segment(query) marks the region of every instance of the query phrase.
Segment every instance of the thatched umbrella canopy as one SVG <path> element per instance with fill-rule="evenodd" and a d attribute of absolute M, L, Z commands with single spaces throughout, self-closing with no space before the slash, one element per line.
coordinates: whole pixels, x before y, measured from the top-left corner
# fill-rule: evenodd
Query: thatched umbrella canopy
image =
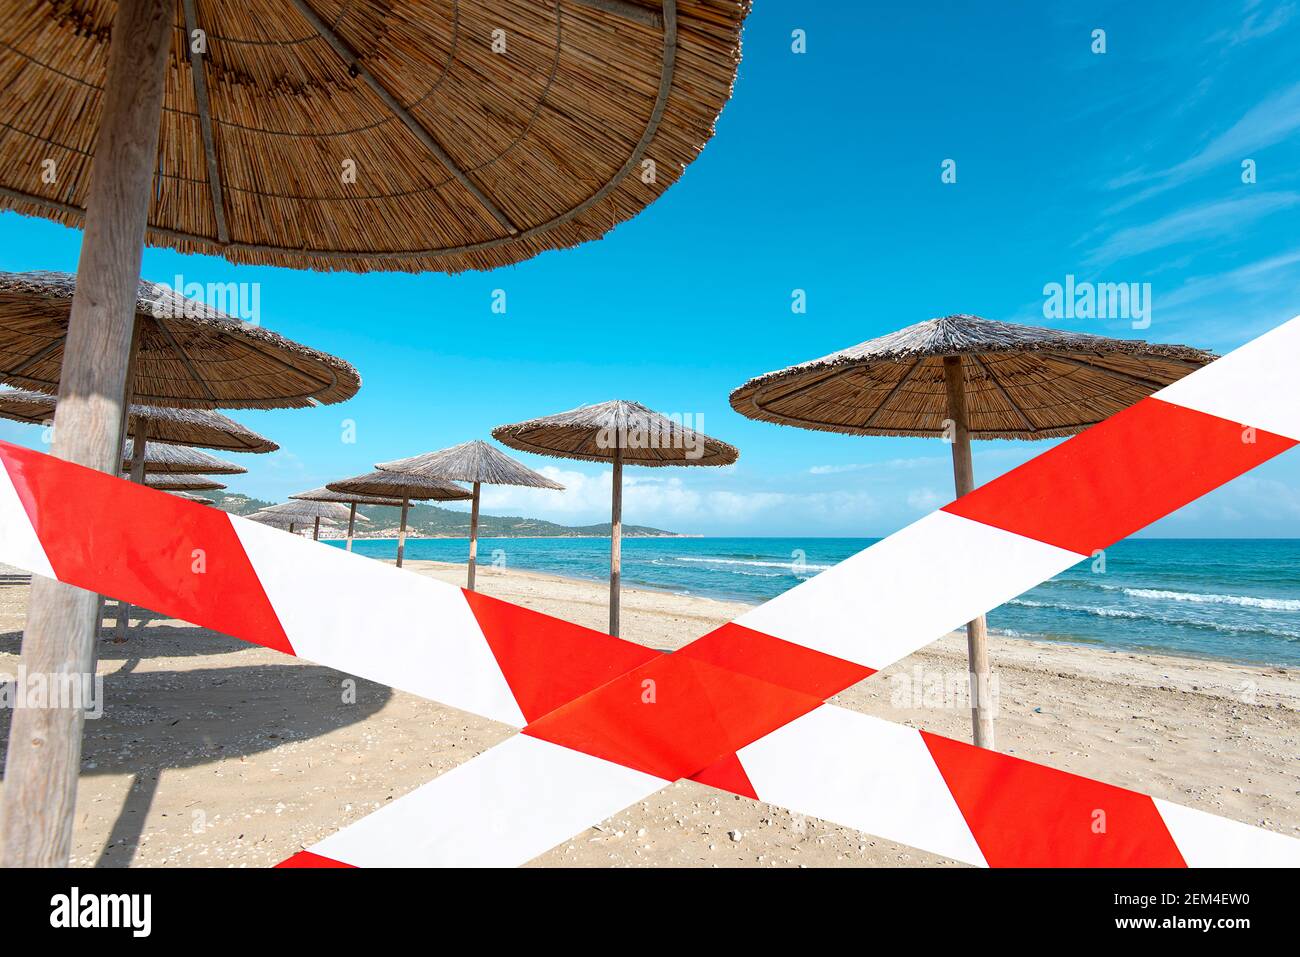
<path fill-rule="evenodd" d="M 157 93 L 131 102 L 138 112 L 149 103 L 158 150 L 157 188 L 147 193 L 147 242 L 238 262 L 327 270 L 453 271 L 494 268 L 598 238 L 654 201 L 700 153 L 732 89 L 749 0 L 663 0 L 648 4 L 609 0 L 544 3 L 359 0 L 339 7 L 319 0 L 249 0 L 236 4 L 117 3 L 89 0 L 71 9 L 21 1 L 0 26 L 0 73 L 7 93 L 0 116 L 0 204 L 77 227 L 94 211 L 90 170 L 108 127 L 126 122 L 113 96 L 112 56 L 130 58 L 125 80 Z M 57 161 L 55 181 L 42 179 L 42 159 Z M 204 30 L 207 50 L 193 51 L 190 37 Z M 142 29 L 125 29 L 133 14 Z M 492 42 L 499 27 L 504 48 Z"/>
<path fill-rule="evenodd" d="M 105 471 L 114 469 L 122 389 L 131 351 L 131 305 L 145 241 L 248 263 L 331 269 L 454 270 L 495 267 L 599 237 L 652 202 L 698 154 L 732 88 L 747 0 L 665 0 L 652 7 L 628 0 L 578 0 L 551 4 L 358 1 L 326 9 L 320 0 L 250 0 L 232 5 L 169 0 L 91 0 L 72 6 L 20 0 L 0 26 L 0 205 L 86 227 L 62 387 L 59 456 Z M 8 835 L 2 863 L 64 863 L 72 838 L 71 768 L 79 767 L 80 720 L 68 714 L 35 748 L 35 716 L 13 722 L 0 824 Z M 77 610 L 78 626 L 60 668 L 83 674 L 91 656 L 92 607 Z M 35 661 L 54 640 L 28 634 L 23 650 Z"/>
<path fill-rule="evenodd" d="M 407 519 L 410 501 L 431 500 L 445 501 L 470 499 L 472 495 L 469 490 L 445 481 L 393 472 L 377 471 L 327 484 L 327 490 L 350 495 L 364 495 L 401 500 L 401 512 L 396 565 L 401 568 L 403 564 Z"/>
<path fill-rule="evenodd" d="M 143 460 L 145 473 L 156 474 L 161 473 L 203 475 L 232 475 L 248 473 L 246 468 L 224 460 L 198 449 L 150 441 L 146 446 Z M 135 461 L 132 457 L 133 445 L 127 444 L 123 449 L 122 471 L 130 472 Z"/>
<path fill-rule="evenodd" d="M 986 320 L 974 316 L 956 315 L 929 320 L 832 354 L 754 378 L 730 393 L 731 407 L 749 418 L 809 429 L 867 435 L 940 437 L 945 434 L 944 421 L 952 418 L 947 389 L 947 367 L 960 368 L 967 408 L 967 433 L 972 439 L 1042 439 L 1072 435 L 1101 421 L 1216 358 L 1213 353 L 1182 345 L 1165 345 Z"/>
<path fill-rule="evenodd" d="M 402 503 L 400 499 L 389 499 L 371 496 L 335 492 L 324 487 L 289 496 L 291 499 L 345 504 L 349 506 L 349 515 L 345 549 L 352 552 L 355 523 L 358 517 L 365 522 L 370 521 L 363 515 L 358 515 L 357 506 L 362 505 L 401 507 Z"/>
<path fill-rule="evenodd" d="M 319 525 L 333 527 L 338 524 L 332 519 L 321 517 L 314 519 L 308 517 L 274 512 L 264 508 L 246 516 L 249 520 L 283 529 L 296 534 L 297 526 L 304 525 L 309 521 L 318 522 L 316 534 L 318 534 Z"/>
<path fill-rule="evenodd" d="M 337 503 L 301 500 L 292 500 L 262 509 L 260 513 L 280 515 L 293 519 L 298 519 L 305 523 L 311 520 L 314 524 L 313 538 L 318 541 L 320 524 L 322 518 L 334 525 L 347 514 L 347 509 Z"/>
<path fill-rule="evenodd" d="M 144 483 L 147 487 L 162 491 L 190 492 L 201 491 L 213 491 L 225 489 L 226 485 L 201 475 L 183 474 L 158 473 L 151 475 L 146 475 Z"/>
<path fill-rule="evenodd" d="M 1043 439 L 1073 435 L 1107 418 L 1216 358 L 1212 353 L 1182 345 L 1164 345 L 992 321 L 969 315 L 954 315 L 926 321 L 826 356 L 754 378 L 730 393 L 732 408 L 749 418 L 815 430 L 864 435 L 943 437 L 951 442 L 957 495 L 964 495 L 974 487 L 970 439 Z M 971 674 L 975 677 L 974 738 L 977 746 L 994 747 L 992 710 L 987 700 L 989 672 L 985 618 L 981 617 L 967 625 Z"/>
<path fill-rule="evenodd" d="M 377 465 L 377 469 L 430 478 L 472 483 L 472 496 L 467 589 L 475 591 L 477 541 L 481 484 L 486 483 L 563 490 L 563 486 L 530 469 L 480 439 L 446 449 Z"/>
<path fill-rule="evenodd" d="M 361 385 L 358 372 L 344 360 L 297 343 L 249 321 L 240 320 L 160 284 L 140 279 L 135 288 L 134 311 L 136 336 L 134 373 L 128 385 L 134 403 L 175 408 L 300 408 L 340 402 L 353 396 Z M 0 382 L 49 393 L 58 391 L 77 277 L 68 273 L 38 271 L 0 274 Z"/>
<path fill-rule="evenodd" d="M 620 628 L 621 524 L 622 470 L 624 464 L 651 466 L 723 466 L 735 462 L 740 454 L 735 447 L 706 435 L 632 401 L 615 400 L 492 429 L 492 436 L 509 447 L 534 453 L 572 459 L 612 463 L 610 635 L 618 636 Z"/>
<path fill-rule="evenodd" d="M 214 500 L 179 490 L 169 492 L 174 496 L 180 498 L 203 505 L 210 505 L 214 504 Z"/>
<path fill-rule="evenodd" d="M 220 413 L 204 409 L 174 408 L 136 404 L 130 407 L 127 425 L 127 435 L 180 445 L 254 453 L 268 453 L 278 450 L 278 444 Z M 52 421 L 57 405 L 53 395 L 22 389 L 0 389 L 0 417 L 28 424 L 44 425 Z"/>

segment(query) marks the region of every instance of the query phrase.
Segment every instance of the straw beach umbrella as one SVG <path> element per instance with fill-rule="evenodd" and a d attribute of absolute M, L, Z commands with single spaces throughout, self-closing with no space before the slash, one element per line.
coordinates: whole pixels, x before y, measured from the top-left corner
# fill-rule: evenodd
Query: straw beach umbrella
<path fill-rule="evenodd" d="M 393 507 L 401 507 L 402 503 L 400 500 L 335 492 L 324 487 L 289 496 L 293 499 L 345 504 L 349 506 L 349 515 L 346 538 L 346 551 L 352 551 L 355 522 L 358 517 L 366 523 L 370 520 L 357 512 L 358 505 L 367 505 Z"/>
<path fill-rule="evenodd" d="M 530 469 L 481 440 L 475 440 L 443 450 L 376 465 L 378 469 L 429 478 L 472 483 L 472 498 L 467 590 L 475 591 L 476 558 L 481 484 L 486 483 L 563 490 L 563 486 Z"/>
<path fill-rule="evenodd" d="M 277 444 L 223 415 L 212 410 L 131 405 L 128 418 L 127 432 L 131 439 L 130 458 L 135 465 L 130 474 L 131 480 L 140 483 L 145 470 L 139 466 L 146 457 L 142 455 L 147 439 L 155 439 L 176 446 L 193 446 L 254 453 L 266 453 L 279 449 Z M 20 389 L 0 389 L 0 417 L 28 424 L 50 424 L 56 408 L 56 397 L 43 393 Z"/>
<path fill-rule="evenodd" d="M 293 500 L 259 510 L 260 515 L 281 515 L 304 523 L 313 521 L 313 540 L 319 540 L 319 530 L 322 519 L 331 524 L 336 524 L 346 513 L 346 509 L 340 504 L 315 501 Z"/>
<path fill-rule="evenodd" d="M 245 517 L 252 521 L 283 529 L 295 534 L 297 526 L 306 524 L 310 519 L 306 517 L 289 514 L 278 513 L 264 509 L 255 512 Z M 337 523 L 330 518 L 317 517 L 319 524 L 328 527 L 334 527 Z"/>
<path fill-rule="evenodd" d="M 689 428 L 638 403 L 616 400 L 492 429 L 492 436 L 509 447 L 538 454 L 580 460 L 612 463 L 611 554 L 609 634 L 619 636 L 620 609 L 622 470 L 624 465 L 659 466 L 720 466 L 734 463 L 740 454 L 735 447 Z"/>
<path fill-rule="evenodd" d="M 153 475 L 146 475 L 143 484 L 150 488 L 161 491 L 186 492 L 225 490 L 226 485 L 201 475 L 175 474 L 162 473 Z"/>
<path fill-rule="evenodd" d="M 144 472 L 150 474 L 230 475 L 245 474 L 249 471 L 245 467 L 221 459 L 199 449 L 156 442 L 148 442 L 145 447 L 145 454 L 141 460 L 133 459 L 133 445 L 127 444 L 123 450 L 122 471 L 129 472 L 139 462 L 143 462 Z"/>
<path fill-rule="evenodd" d="M 220 413 L 206 409 L 174 408 L 133 404 L 130 408 L 127 425 L 127 434 L 134 439 L 159 441 L 171 444 L 250 453 L 270 453 L 280 448 L 276 443 Z M 2 389 L 0 393 L 0 417 L 30 424 L 43 425 L 52 421 L 57 405 L 53 395 L 22 389 Z"/>
<path fill-rule="evenodd" d="M 133 404 L 181 409 L 246 408 L 305 408 L 344 401 L 356 393 L 361 379 L 350 363 L 283 337 L 264 327 L 227 314 L 158 283 L 133 279 L 129 316 L 133 342 L 129 354 L 133 369 L 128 384 Z M 74 326 L 73 311 L 79 279 L 69 272 L 0 272 L 0 381 L 21 388 L 54 394 L 60 392 L 60 375 Z M 268 441 L 250 433 L 254 447 Z M 161 412 L 149 420 L 152 438 L 152 422 L 168 416 Z M 249 432 L 237 426 L 236 435 Z"/>
<path fill-rule="evenodd" d="M 731 407 L 748 418 L 809 429 L 860 435 L 945 437 L 951 441 L 956 492 L 959 497 L 974 489 L 970 439 L 1044 439 L 1072 435 L 1100 422 L 1215 358 L 1212 353 L 1181 345 L 1164 345 L 992 321 L 965 314 L 926 321 L 832 354 L 754 378 L 730 393 Z M 975 743 L 982 747 L 994 747 L 993 720 L 987 697 L 989 670 L 985 618 L 981 617 L 967 625 Z"/>
<path fill-rule="evenodd" d="M 446 481 L 393 472 L 376 471 L 368 474 L 327 484 L 327 490 L 350 495 L 363 495 L 400 500 L 401 510 L 396 566 L 400 568 L 403 564 L 407 519 L 410 501 L 431 500 L 446 501 L 471 499 L 472 493 L 468 490 Z"/>
<path fill-rule="evenodd" d="M 358 0 L 337 11 L 316 0 L 258 0 L 216 5 L 168 0 L 117 0 L 111 28 L 105 7 L 87 13 L 34 0 L 16 0 L 0 27 L 0 205 L 84 228 L 53 454 L 104 471 L 113 470 L 132 341 L 132 307 L 144 241 L 223 256 L 230 261 L 329 270 L 457 270 L 500 266 L 596 238 L 652 203 L 699 153 L 732 89 L 748 0 L 663 1 L 654 9 L 624 0 L 582 0 L 556 5 L 487 0 L 473 6 L 418 0 L 397 4 Z M 71 769 L 79 765 L 80 716 L 30 715 L 12 724 L 1 824 L 8 835 L 2 864 L 62 864 L 71 842 Z M 67 645 L 89 661 L 91 608 L 83 610 L 79 635 Z M 59 747 L 31 747 L 36 721 L 55 727 Z M 503 28 L 509 47 L 464 40 Z M 41 595 L 34 593 L 29 621 L 45 616 Z M 54 657 L 74 671 L 71 651 L 58 651 Z M 35 655 L 48 642 L 23 642 Z"/>

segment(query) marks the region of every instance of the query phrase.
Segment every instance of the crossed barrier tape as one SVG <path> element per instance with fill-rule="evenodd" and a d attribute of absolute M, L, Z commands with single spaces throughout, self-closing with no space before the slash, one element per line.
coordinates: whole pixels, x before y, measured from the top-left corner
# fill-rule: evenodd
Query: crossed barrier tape
<path fill-rule="evenodd" d="M 669 655 L 319 544 L 15 446 L 0 442 L 0 560 L 511 725 L 521 732 L 284 862 L 290 866 L 507 865 L 522 864 L 587 827 L 685 777 L 973 864 L 1000 866 L 1300 865 L 1300 841 L 1134 792 L 829 705 L 826 699 L 1294 445 L 1300 438 L 1300 403 L 1287 366 L 1300 345 L 1299 317 Z"/>

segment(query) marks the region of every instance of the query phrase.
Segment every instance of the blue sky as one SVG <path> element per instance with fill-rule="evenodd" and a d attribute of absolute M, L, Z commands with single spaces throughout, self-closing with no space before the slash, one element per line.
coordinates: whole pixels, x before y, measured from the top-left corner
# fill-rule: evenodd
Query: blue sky
<path fill-rule="evenodd" d="M 952 497 L 949 447 L 935 440 L 833 436 L 752 422 L 729 410 L 727 393 L 753 375 L 827 353 L 933 316 L 956 312 L 1227 350 L 1300 312 L 1300 70 L 1300 12 L 1293 3 L 802 4 L 756 0 L 735 92 L 702 156 L 660 201 L 598 242 L 489 273 L 349 275 L 233 266 L 221 260 L 147 249 L 143 274 L 157 281 L 260 282 L 262 324 L 354 362 L 365 384 L 350 403 L 317 409 L 235 413 L 284 447 L 276 455 L 240 458 L 251 474 L 231 480 L 232 489 L 272 499 L 369 469 L 373 463 L 487 436 L 491 426 L 617 397 L 700 417 L 703 429 L 740 447 L 741 461 L 731 469 L 628 469 L 624 519 L 690 533 L 757 535 L 875 535 L 887 533 Z M 1184 536 L 1300 536 L 1300 460 L 1286 455 L 1153 527 L 1153 534 Z M 565 493 L 490 488 L 484 509 L 583 524 L 608 517 L 608 474 L 596 465 L 523 456 L 570 487 Z M 1081 280 L 1152 283 L 1152 325 L 1138 333 L 1125 320 L 1043 320 L 1043 286 L 1069 274 Z M 75 270 L 80 233 L 44 221 L 0 213 L 0 268 Z M 976 476 L 985 481 L 1042 451 L 1043 443 L 977 443 Z M 39 430 L 5 422 L 0 437 L 38 446 Z M 794 289 L 807 292 L 807 315 L 790 312 Z M 807 31 L 807 53 L 790 51 L 794 29 Z M 945 159 L 957 163 L 957 183 L 940 182 Z M 1092 53 L 1094 29 L 1106 30 L 1106 53 Z M 1241 182 L 1245 159 L 1256 161 L 1257 182 Z M 506 291 L 506 314 L 491 311 L 496 289 Z M 356 443 L 343 442 L 346 421 L 355 422 Z"/>

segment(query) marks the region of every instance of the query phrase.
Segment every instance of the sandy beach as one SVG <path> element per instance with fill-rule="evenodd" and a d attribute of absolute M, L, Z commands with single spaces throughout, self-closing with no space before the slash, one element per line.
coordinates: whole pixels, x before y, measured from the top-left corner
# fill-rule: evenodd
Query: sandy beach
<path fill-rule="evenodd" d="M 506 738 L 509 728 L 380 686 L 360 682 L 354 703 L 343 703 L 343 675 L 147 612 L 126 644 L 99 643 L 106 707 L 103 717 L 87 722 L 72 863 L 81 866 L 191 866 L 264 867 L 275 863 Z M 1300 683 L 1284 670 L 996 637 L 990 643 L 999 688 L 998 747 L 1010 753 L 1300 838 Z M 533 866 L 799 866 L 954 865 L 933 855 L 696 784 L 679 782 L 532 861 Z M 837 696 L 843 706 L 965 740 L 970 720 L 964 704 L 930 694 L 915 702 L 900 693 L 905 679 L 965 672 L 965 636 L 955 634 Z M 745 605 L 626 589 L 623 601 L 624 637 L 659 649 L 673 649 L 741 613 Z M 488 594 L 599 629 L 606 619 L 605 585 L 481 566 L 478 585 Z M 29 586 L 27 575 L 0 568 L 0 673 L 15 674 Z M 461 584 L 464 567 L 412 561 L 407 570 Z M 9 712 L 0 713 L 0 734 L 8 734 Z"/>

